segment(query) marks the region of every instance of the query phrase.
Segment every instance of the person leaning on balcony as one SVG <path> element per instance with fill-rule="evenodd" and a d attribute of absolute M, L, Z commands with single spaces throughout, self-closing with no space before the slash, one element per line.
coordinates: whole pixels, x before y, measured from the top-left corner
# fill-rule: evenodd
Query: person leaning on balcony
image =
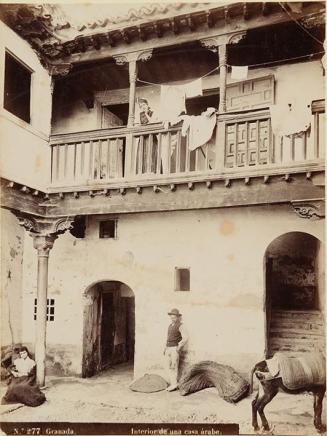
<path fill-rule="evenodd" d="M 143 125 L 148 124 L 152 122 L 153 112 L 151 109 L 147 100 L 143 98 L 139 98 L 138 100 L 139 108 L 140 124 Z"/>
<path fill-rule="evenodd" d="M 188 340 L 188 336 L 185 328 L 181 321 L 181 314 L 178 309 L 174 308 L 168 314 L 172 321 L 168 328 L 166 346 L 163 353 L 166 357 L 167 370 L 169 383 L 171 384 L 167 387 L 167 391 L 173 391 L 177 389 L 178 385 L 178 370 L 179 364 L 180 352 Z"/>

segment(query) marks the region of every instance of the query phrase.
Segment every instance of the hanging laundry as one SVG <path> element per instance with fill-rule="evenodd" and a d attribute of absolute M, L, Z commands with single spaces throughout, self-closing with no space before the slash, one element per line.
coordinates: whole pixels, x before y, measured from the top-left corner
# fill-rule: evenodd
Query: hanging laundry
<path fill-rule="evenodd" d="M 183 86 L 185 93 L 186 98 L 192 98 L 203 95 L 202 86 L 202 79 L 200 78 L 184 85 Z"/>
<path fill-rule="evenodd" d="M 182 87 L 162 85 L 161 87 L 160 106 L 160 117 L 163 122 L 167 121 L 171 123 L 176 123 L 176 120 L 179 115 L 186 112 L 185 99 L 185 91 Z"/>
<path fill-rule="evenodd" d="M 170 167 L 170 163 L 173 156 L 174 155 L 176 155 L 177 139 L 177 134 L 173 133 L 170 135 L 167 133 L 161 135 L 161 147 L 160 151 L 161 163 L 162 174 L 169 174 Z M 157 140 L 159 141 L 159 139 L 157 136 Z"/>
<path fill-rule="evenodd" d="M 271 121 L 273 133 L 280 136 L 301 135 L 309 129 L 311 125 L 312 112 L 311 111 L 311 102 L 298 100 L 293 99 L 293 100 L 287 103 L 270 106 Z"/>
<path fill-rule="evenodd" d="M 189 132 L 189 148 L 191 151 L 207 143 L 211 139 L 216 122 L 216 109 L 211 107 L 198 116 L 192 116 L 184 115 L 179 118 L 183 120 L 182 132 L 182 136 L 186 136 L 187 132 Z"/>
<path fill-rule="evenodd" d="M 232 79 L 241 80 L 247 79 L 248 75 L 248 66 L 232 66 L 231 75 L 231 77 Z"/>

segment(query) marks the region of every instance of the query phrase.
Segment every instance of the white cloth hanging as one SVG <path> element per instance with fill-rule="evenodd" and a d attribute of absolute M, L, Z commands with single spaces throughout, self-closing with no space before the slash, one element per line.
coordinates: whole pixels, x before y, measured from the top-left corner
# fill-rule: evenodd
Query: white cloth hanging
<path fill-rule="evenodd" d="M 273 133 L 276 135 L 281 136 L 300 135 L 304 132 L 308 131 L 311 125 L 312 112 L 311 111 L 311 101 L 299 100 L 293 99 L 286 103 L 270 106 L 271 121 Z"/>
<path fill-rule="evenodd" d="M 232 66 L 231 73 L 231 77 L 232 79 L 241 80 L 247 79 L 248 73 L 248 66 Z"/>
<path fill-rule="evenodd" d="M 205 144 L 211 139 L 216 122 L 216 109 L 211 107 L 198 116 L 191 116 L 185 115 L 180 117 L 181 120 L 183 120 L 182 131 L 182 136 L 186 136 L 187 132 L 189 132 L 189 136 L 188 147 L 192 151 L 201 146 Z"/>
<path fill-rule="evenodd" d="M 160 117 L 163 122 L 167 121 L 171 123 L 175 122 L 177 117 L 182 113 L 186 112 L 185 99 L 185 91 L 182 87 L 162 85 L 161 87 L 160 104 Z"/>
<path fill-rule="evenodd" d="M 192 98 L 203 95 L 202 86 L 202 78 L 195 80 L 182 86 L 184 89 L 186 98 Z"/>

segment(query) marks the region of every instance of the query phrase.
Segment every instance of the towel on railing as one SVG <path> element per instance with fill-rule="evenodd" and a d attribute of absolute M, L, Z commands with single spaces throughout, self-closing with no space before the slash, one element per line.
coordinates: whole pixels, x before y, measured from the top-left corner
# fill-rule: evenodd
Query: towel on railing
<path fill-rule="evenodd" d="M 211 139 L 216 122 L 216 109 L 212 107 L 208 107 L 206 111 L 202 112 L 202 114 L 198 116 L 191 116 L 185 115 L 178 117 L 183 121 L 182 130 L 182 136 L 189 135 L 188 148 L 192 151 L 201 146 L 205 144 Z"/>
<path fill-rule="evenodd" d="M 270 106 L 271 121 L 272 129 L 274 134 L 280 136 L 301 135 L 309 129 L 311 125 L 311 119 L 312 115 L 311 110 L 311 102 L 305 101 L 302 102 L 293 100 L 287 103 Z"/>

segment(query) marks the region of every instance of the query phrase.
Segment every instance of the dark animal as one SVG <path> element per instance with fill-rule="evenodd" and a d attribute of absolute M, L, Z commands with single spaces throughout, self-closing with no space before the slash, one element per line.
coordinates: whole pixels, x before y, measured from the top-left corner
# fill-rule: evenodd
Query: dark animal
<path fill-rule="evenodd" d="M 253 368 L 251 372 L 251 378 L 250 391 L 252 394 L 253 388 L 253 375 L 255 374 L 261 385 L 263 392 L 260 392 L 260 385 L 259 391 L 252 403 L 252 425 L 255 431 L 259 430 L 257 418 L 257 411 L 259 414 L 262 422 L 263 430 L 270 431 L 269 425 L 264 413 L 264 408 L 277 394 L 281 390 L 290 394 L 297 394 L 305 392 L 312 392 L 314 399 L 313 405 L 314 409 L 314 425 L 319 433 L 324 432 L 326 429 L 321 420 L 323 399 L 325 394 L 326 388 L 325 359 L 321 355 L 316 362 L 317 364 L 310 369 L 312 380 L 312 376 L 318 368 L 320 372 L 319 374 L 320 378 L 319 382 L 304 383 L 305 378 L 302 373 L 300 378 L 299 388 L 295 389 L 295 382 L 289 390 L 289 386 L 282 372 L 276 377 L 271 376 L 266 360 L 258 362 Z M 296 363 L 299 367 L 301 360 L 295 361 L 296 357 L 287 357 L 284 353 L 279 353 L 282 363 L 288 361 Z M 308 353 L 304 353 L 302 359 L 307 359 Z"/>

